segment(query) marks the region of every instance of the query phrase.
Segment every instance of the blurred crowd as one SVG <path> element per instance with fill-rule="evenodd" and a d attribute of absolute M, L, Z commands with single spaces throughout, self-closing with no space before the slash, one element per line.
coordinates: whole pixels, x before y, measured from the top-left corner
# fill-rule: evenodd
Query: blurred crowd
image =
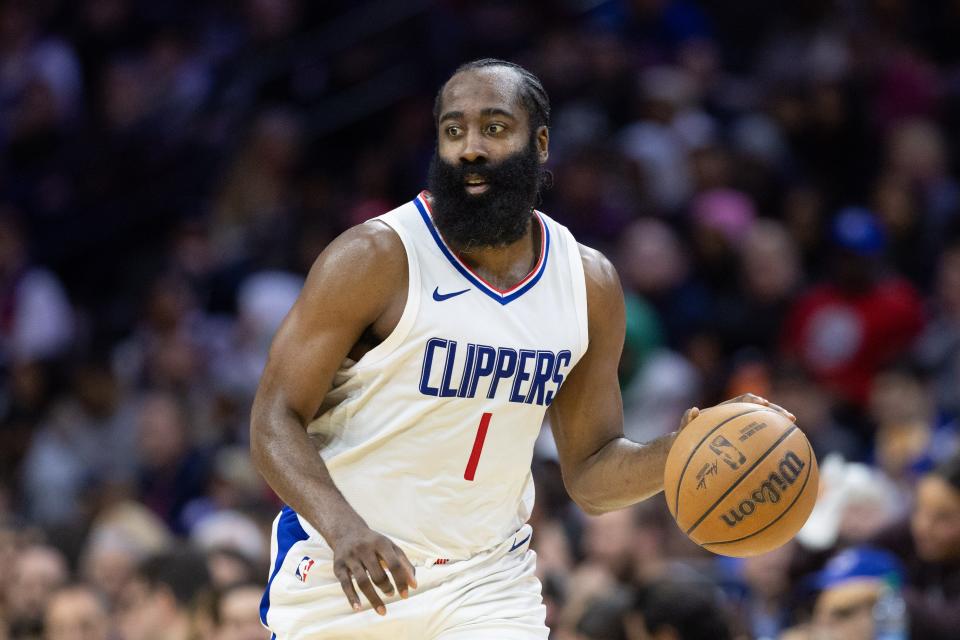
<path fill-rule="evenodd" d="M 960 457 L 960 1 L 818 0 L 797 3 L 636 0 L 490 1 L 430 0 L 190 0 L 5 0 L 0 12 L 0 639 L 267 639 L 257 619 L 277 500 L 252 469 L 247 450 L 248 411 L 272 334 L 291 305 L 314 258 L 337 232 L 412 199 L 422 187 L 435 142 L 431 108 L 435 90 L 458 63 L 486 55 L 515 60 L 540 75 L 553 102 L 549 187 L 541 207 L 616 262 L 627 298 L 627 339 L 620 367 L 627 436 L 643 441 L 675 429 L 682 412 L 751 390 L 796 413 L 822 464 L 820 502 L 799 538 L 775 552 L 745 560 L 713 557 L 683 538 L 658 497 L 630 509 L 590 518 L 577 510 L 564 493 L 548 428 L 538 444 L 533 470 L 538 489 L 533 538 L 553 637 L 563 640 L 710 639 L 867 640 L 880 631 L 926 640 L 960 637 Z"/>

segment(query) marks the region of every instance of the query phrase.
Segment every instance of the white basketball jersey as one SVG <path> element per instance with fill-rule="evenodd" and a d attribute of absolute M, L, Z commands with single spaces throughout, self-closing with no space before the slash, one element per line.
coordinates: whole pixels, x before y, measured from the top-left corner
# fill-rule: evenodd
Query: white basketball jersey
<path fill-rule="evenodd" d="M 530 274 L 510 290 L 499 290 L 475 274 L 444 242 L 432 221 L 428 201 L 423 193 L 413 201 L 377 218 L 397 232 L 406 250 L 409 279 L 406 307 L 394 332 L 357 362 L 345 360 L 321 409 L 321 415 L 308 426 L 338 488 L 371 528 L 392 538 L 416 564 L 438 558 L 463 559 L 496 545 L 518 530 L 530 515 L 534 495 L 530 470 L 534 443 L 545 413 L 567 375 L 586 350 L 588 341 L 586 293 L 582 262 L 576 241 L 567 229 L 538 211 L 534 222 L 542 227 L 540 260 Z"/>

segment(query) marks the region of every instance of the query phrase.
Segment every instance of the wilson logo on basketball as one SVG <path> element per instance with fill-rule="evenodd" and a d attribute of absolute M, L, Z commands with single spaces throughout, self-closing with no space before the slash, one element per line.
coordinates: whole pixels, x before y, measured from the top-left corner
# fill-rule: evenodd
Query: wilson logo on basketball
<path fill-rule="evenodd" d="M 806 465 L 793 451 L 788 451 L 781 460 L 776 471 L 770 473 L 768 477 L 751 493 L 749 498 L 742 500 L 737 507 L 719 517 L 730 527 L 735 527 L 746 518 L 750 517 L 755 511 L 758 504 L 775 504 L 780 502 L 782 495 L 795 483 L 801 472 Z"/>

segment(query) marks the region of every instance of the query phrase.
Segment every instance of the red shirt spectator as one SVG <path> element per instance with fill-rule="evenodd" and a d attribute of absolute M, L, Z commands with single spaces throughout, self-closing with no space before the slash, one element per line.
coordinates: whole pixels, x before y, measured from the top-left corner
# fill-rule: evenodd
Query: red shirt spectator
<path fill-rule="evenodd" d="M 833 229 L 834 240 L 841 250 L 837 257 L 835 279 L 814 287 L 797 301 L 788 315 L 783 334 L 783 347 L 786 354 L 798 360 L 824 386 L 834 391 L 839 398 L 859 406 L 866 402 L 874 374 L 883 366 L 904 352 L 923 328 L 923 308 L 919 293 L 905 280 L 895 276 L 879 276 L 876 259 L 884 245 L 883 234 L 873 215 L 863 209 L 846 209 L 838 216 Z"/>

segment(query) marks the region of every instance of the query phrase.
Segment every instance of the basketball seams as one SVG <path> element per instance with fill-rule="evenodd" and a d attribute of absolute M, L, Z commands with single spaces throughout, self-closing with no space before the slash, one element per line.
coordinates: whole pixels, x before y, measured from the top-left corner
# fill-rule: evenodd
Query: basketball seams
<path fill-rule="evenodd" d="M 749 468 L 737 480 L 733 482 L 719 498 L 715 501 L 685 533 L 688 536 L 701 524 L 714 509 L 728 497 L 733 490 L 741 484 L 761 462 L 793 433 L 799 428 L 793 423 L 775 442 L 771 444 L 763 454 L 757 458 Z"/>
<path fill-rule="evenodd" d="M 736 539 L 712 542 L 698 543 L 702 546 L 730 544 L 746 540 L 761 533 L 771 527 L 790 511 L 794 505 L 804 494 L 804 490 L 807 485 L 812 473 L 813 452 L 809 441 L 804 438 L 808 451 L 807 468 L 806 475 L 796 495 L 790 503 L 783 509 L 779 515 L 770 522 L 761 528 L 745 536 Z"/>
<path fill-rule="evenodd" d="M 759 412 L 763 412 L 778 413 L 774 411 L 758 405 L 757 409 L 750 409 L 741 413 L 736 414 L 725 419 L 716 425 L 708 432 L 703 437 L 691 450 L 679 475 L 676 485 L 676 493 L 674 503 L 674 516 L 679 524 L 680 518 L 679 506 L 680 508 L 679 498 L 683 484 L 683 479 L 691 461 L 704 443 L 719 429 L 731 421 L 749 414 Z"/>

